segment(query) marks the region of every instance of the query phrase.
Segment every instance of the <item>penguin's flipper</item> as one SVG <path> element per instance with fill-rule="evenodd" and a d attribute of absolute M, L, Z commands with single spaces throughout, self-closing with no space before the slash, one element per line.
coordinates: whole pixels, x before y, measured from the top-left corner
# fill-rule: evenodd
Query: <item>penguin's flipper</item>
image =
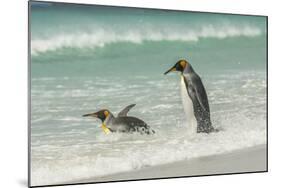
<path fill-rule="evenodd" d="M 120 117 L 128 116 L 127 115 L 127 114 L 130 110 L 132 108 L 137 104 L 132 104 L 130 105 L 129 105 L 126 107 L 120 112 L 119 112 L 117 116 Z"/>
<path fill-rule="evenodd" d="M 198 101 L 196 94 L 195 88 L 190 84 L 189 84 L 187 88 L 188 95 L 189 95 L 192 100 L 192 101 L 196 101 L 197 100 Z"/>
<path fill-rule="evenodd" d="M 204 111 L 209 113 L 209 108 L 208 101 L 202 100 L 208 96 L 203 96 L 201 95 L 205 93 L 199 93 L 197 88 L 191 83 L 187 83 L 186 79 L 184 79 L 186 85 L 187 91 L 192 100 L 192 101 L 197 100 L 201 107 Z M 200 89 L 204 89 L 205 92 L 205 89 L 203 88 Z M 202 84 L 201 82 L 200 86 Z"/>

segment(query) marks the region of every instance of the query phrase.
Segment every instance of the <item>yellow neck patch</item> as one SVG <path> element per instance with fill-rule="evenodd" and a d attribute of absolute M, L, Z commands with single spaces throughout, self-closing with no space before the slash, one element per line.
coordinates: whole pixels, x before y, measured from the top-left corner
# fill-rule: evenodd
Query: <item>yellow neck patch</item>
<path fill-rule="evenodd" d="M 180 60 L 180 64 L 184 70 L 185 66 L 186 67 L 187 62 L 183 60 L 181 62 Z"/>
<path fill-rule="evenodd" d="M 103 123 L 101 127 L 103 130 L 105 134 L 109 134 L 111 131 L 107 128 L 105 124 Z"/>
<path fill-rule="evenodd" d="M 109 113 L 108 111 L 104 111 L 105 118 L 106 117 L 110 114 Z"/>

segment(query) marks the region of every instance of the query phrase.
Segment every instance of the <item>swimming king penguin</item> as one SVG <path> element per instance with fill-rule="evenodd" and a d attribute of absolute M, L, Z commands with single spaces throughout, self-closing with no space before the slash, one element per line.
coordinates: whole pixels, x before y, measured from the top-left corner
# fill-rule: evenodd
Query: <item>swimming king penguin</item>
<path fill-rule="evenodd" d="M 215 130 L 212 125 L 210 115 L 210 110 L 207 95 L 203 84 L 199 76 L 193 69 L 190 63 L 183 59 L 177 62 L 174 66 L 164 73 L 166 76 L 169 72 L 178 71 L 181 73 L 181 91 L 184 110 L 187 116 L 188 123 L 193 132 L 197 132 L 198 133 L 202 132 L 209 133 Z"/>
<path fill-rule="evenodd" d="M 123 109 L 116 117 L 108 110 L 106 109 L 101 110 L 97 112 L 83 115 L 83 117 L 87 117 L 87 116 L 99 118 L 102 122 L 102 128 L 105 133 L 108 134 L 111 132 L 128 132 L 126 133 L 138 132 L 142 134 L 152 134 L 156 132 L 150 128 L 144 121 L 132 116 L 127 116 L 127 114 L 131 108 L 135 106 L 135 104 L 131 104 Z"/>

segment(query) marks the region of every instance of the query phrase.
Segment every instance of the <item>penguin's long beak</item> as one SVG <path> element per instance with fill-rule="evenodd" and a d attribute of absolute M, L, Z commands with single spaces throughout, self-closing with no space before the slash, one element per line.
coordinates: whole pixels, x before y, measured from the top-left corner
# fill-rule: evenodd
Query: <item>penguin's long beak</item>
<path fill-rule="evenodd" d="M 98 115 L 95 113 L 91 113 L 87 114 L 84 114 L 83 117 L 86 117 L 91 116 L 89 117 L 94 117 L 98 118 Z"/>
<path fill-rule="evenodd" d="M 176 71 L 176 67 L 175 66 L 169 69 L 169 70 L 164 73 L 164 75 L 169 74 L 167 73 Z"/>

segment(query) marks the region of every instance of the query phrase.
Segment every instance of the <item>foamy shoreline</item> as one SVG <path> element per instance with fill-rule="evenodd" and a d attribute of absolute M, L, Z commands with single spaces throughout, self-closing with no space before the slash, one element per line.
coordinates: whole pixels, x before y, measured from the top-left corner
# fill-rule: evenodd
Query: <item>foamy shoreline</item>
<path fill-rule="evenodd" d="M 79 183 L 102 182 L 112 181 L 133 180 L 140 179 L 163 178 L 172 177 L 189 176 L 193 176 L 213 174 L 235 173 L 250 172 L 264 172 L 267 170 L 266 145 L 260 145 L 244 149 L 238 150 L 223 154 L 202 157 L 166 164 L 148 167 L 143 168 L 138 170 L 119 173 L 103 176 L 90 178 L 90 179 L 77 180 L 68 182 L 62 182 L 65 184 Z"/>

